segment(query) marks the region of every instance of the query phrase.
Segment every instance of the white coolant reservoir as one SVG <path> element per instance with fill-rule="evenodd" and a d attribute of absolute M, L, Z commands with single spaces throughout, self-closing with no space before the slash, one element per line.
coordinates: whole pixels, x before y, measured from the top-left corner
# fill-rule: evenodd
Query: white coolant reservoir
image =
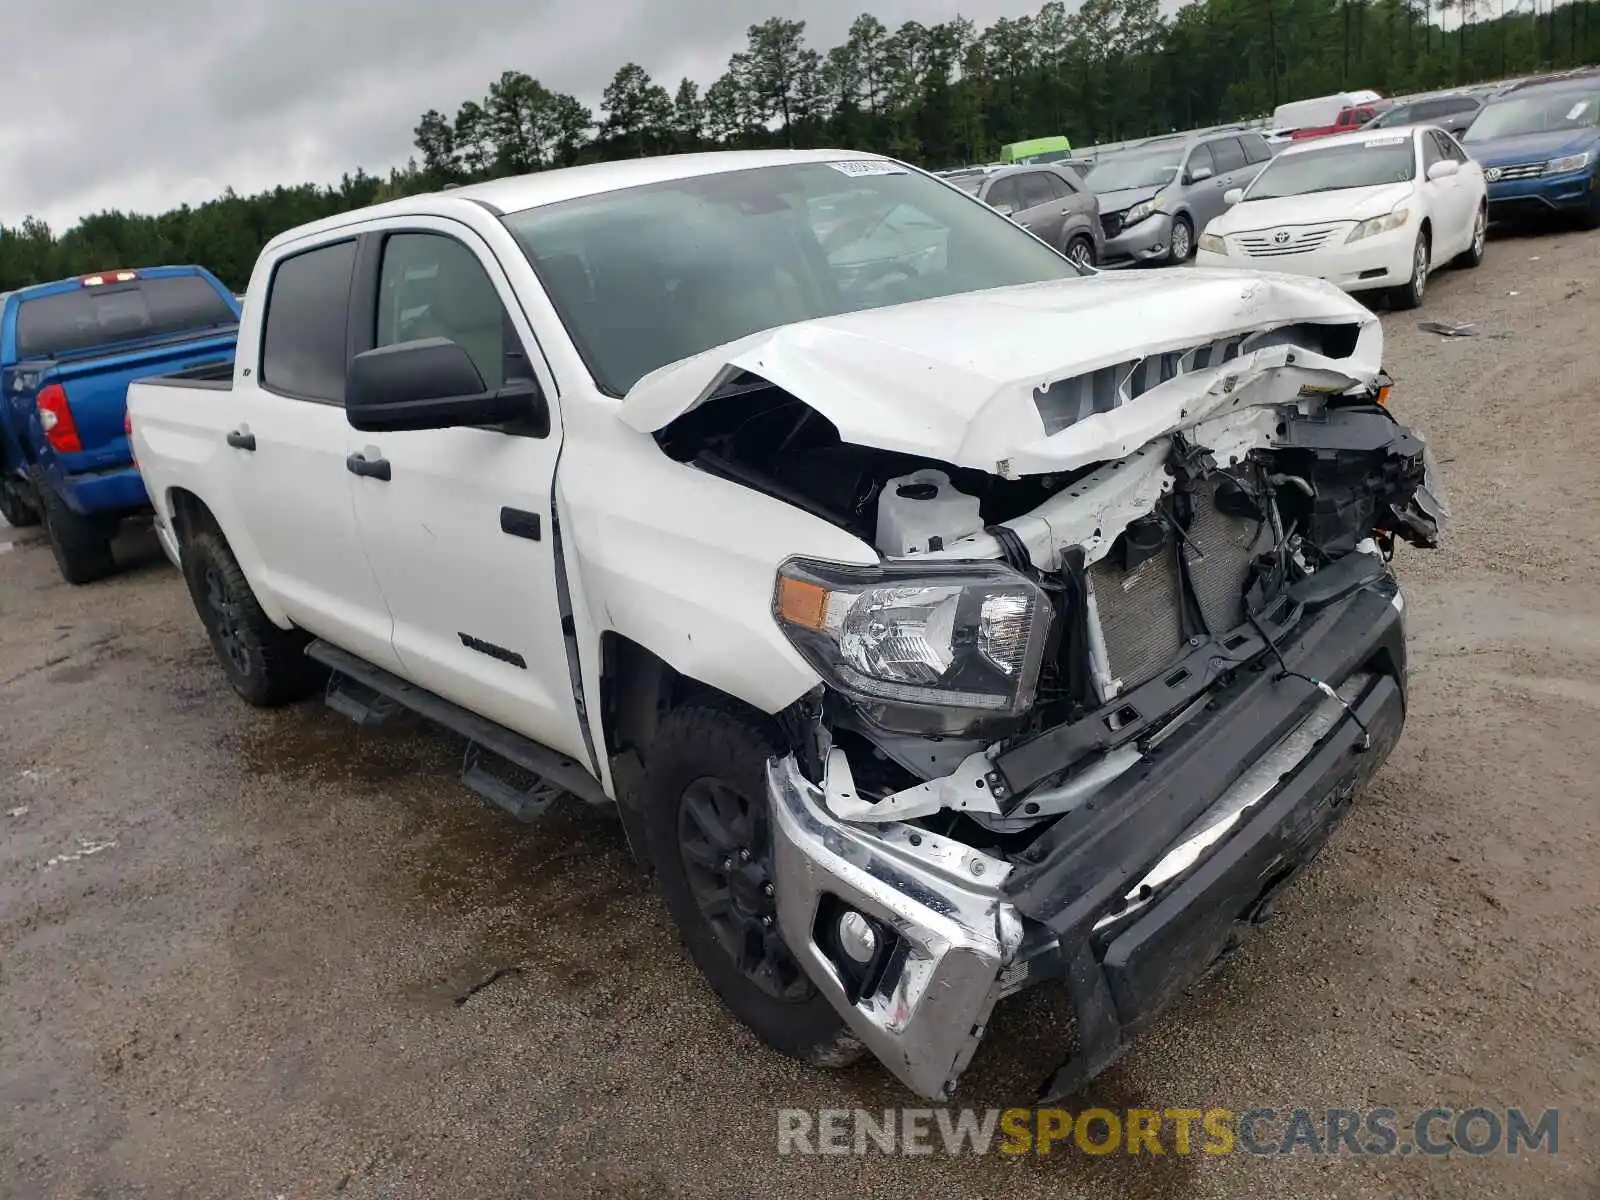
<path fill-rule="evenodd" d="M 937 550 L 983 529 L 979 500 L 955 489 L 946 474 L 934 469 L 923 470 L 887 481 L 878 499 L 876 547 L 885 556 L 901 556 Z"/>

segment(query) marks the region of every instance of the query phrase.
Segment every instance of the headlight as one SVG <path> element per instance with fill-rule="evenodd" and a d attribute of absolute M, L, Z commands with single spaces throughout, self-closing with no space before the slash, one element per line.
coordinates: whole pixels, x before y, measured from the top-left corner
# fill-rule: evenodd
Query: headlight
<path fill-rule="evenodd" d="M 961 732 L 988 719 L 1019 716 L 1032 706 L 1052 610 L 1044 589 L 1014 570 L 999 563 L 896 564 L 867 568 L 792 558 L 779 570 L 773 611 L 786 636 L 832 687 L 864 705 L 879 724 L 922 732 Z"/>
<path fill-rule="evenodd" d="M 1227 255 L 1228 251 L 1226 243 L 1223 237 L 1208 233 L 1203 233 L 1199 239 L 1198 246 L 1199 250 L 1220 255 Z"/>
<path fill-rule="evenodd" d="M 1126 213 L 1124 219 L 1124 226 L 1132 226 L 1163 210 L 1163 201 L 1160 196 L 1134 205 Z"/>
<path fill-rule="evenodd" d="M 1591 158 L 1590 152 L 1585 152 L 1556 158 L 1547 162 L 1544 170 L 1544 174 L 1557 174 L 1580 170 L 1587 166 Z"/>
<path fill-rule="evenodd" d="M 1385 215 L 1362 221 L 1347 235 L 1346 243 L 1355 241 L 1403 227 L 1410 213 L 1406 207 L 1400 207 Z"/>

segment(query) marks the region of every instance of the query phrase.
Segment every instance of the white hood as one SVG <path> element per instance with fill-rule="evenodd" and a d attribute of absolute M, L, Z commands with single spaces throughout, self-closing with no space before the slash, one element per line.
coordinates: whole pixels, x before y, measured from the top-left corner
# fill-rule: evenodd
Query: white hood
<path fill-rule="evenodd" d="M 1336 222 L 1357 222 L 1388 213 L 1411 195 L 1414 186 L 1410 181 L 1279 198 L 1242 201 L 1209 223 L 1205 232 L 1224 236 L 1245 232 L 1276 229 L 1290 226 L 1321 225 Z"/>
<path fill-rule="evenodd" d="M 618 417 L 635 430 L 652 433 L 704 402 L 733 375 L 748 371 L 797 397 L 835 424 L 843 440 L 1012 477 L 1075 468 L 1129 454 L 1153 439 L 1222 411 L 1294 399 L 1302 386 L 1337 391 L 1374 379 L 1381 366 L 1381 332 L 1373 313 L 1325 281 L 1224 270 L 1119 273 L 956 295 L 792 324 L 766 330 L 658 369 L 638 381 L 621 403 Z M 1335 360 L 1281 342 L 1244 350 L 1228 362 L 1203 367 L 1186 358 L 1179 374 L 1131 399 L 1124 370 L 1148 357 L 1186 351 L 1244 335 L 1305 323 L 1355 324 L 1361 328 L 1353 355 Z M 1116 406 L 1074 420 L 1050 434 L 1035 395 L 1048 387 L 1105 368 L 1118 368 Z M 1277 387 L 1255 389 L 1247 385 L 1267 374 L 1287 375 Z"/>

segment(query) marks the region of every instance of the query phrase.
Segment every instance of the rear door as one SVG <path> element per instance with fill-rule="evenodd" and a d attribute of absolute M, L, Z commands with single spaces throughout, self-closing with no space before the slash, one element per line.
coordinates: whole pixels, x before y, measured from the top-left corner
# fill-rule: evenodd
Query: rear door
<path fill-rule="evenodd" d="M 366 234 L 358 280 L 357 348 L 384 346 L 427 337 L 448 336 L 468 351 L 488 388 L 533 375 L 552 409 L 544 427 L 457 428 L 378 434 L 347 429 L 348 453 L 388 465 L 387 476 L 350 476 L 362 541 L 393 617 L 393 642 L 407 679 L 581 762 L 589 758 L 575 703 L 562 616 L 562 568 L 555 554 L 553 486 L 562 433 L 553 384 L 509 280 L 489 246 L 467 226 L 445 218 L 407 218 Z"/>
<path fill-rule="evenodd" d="M 347 324 L 358 241 L 349 237 L 290 253 L 273 264 L 258 338 L 248 325 L 241 343 L 231 402 L 240 419 L 222 433 L 232 493 L 259 564 L 251 585 L 268 587 L 288 616 L 299 626 L 387 670 L 401 667 L 392 647 L 390 617 L 358 536 L 345 460 L 349 430 L 343 407 L 348 352 Z"/>
<path fill-rule="evenodd" d="M 1059 246 L 1066 212 L 1066 187 L 1054 178 L 1053 172 L 1041 168 L 1020 173 L 1016 177 L 1021 205 L 1017 221 L 1037 236 L 1053 245 Z"/>

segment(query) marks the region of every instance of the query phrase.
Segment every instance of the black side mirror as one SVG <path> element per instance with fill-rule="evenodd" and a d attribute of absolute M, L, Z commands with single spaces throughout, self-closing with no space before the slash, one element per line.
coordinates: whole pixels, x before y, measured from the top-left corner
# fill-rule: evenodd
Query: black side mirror
<path fill-rule="evenodd" d="M 354 356 L 347 374 L 345 405 L 347 420 L 357 431 L 382 432 L 511 424 L 538 426 L 527 430 L 539 437 L 548 432 L 549 410 L 535 379 L 511 379 L 502 387 L 490 390 L 466 350 L 450 338 L 431 337 L 376 348 Z"/>

